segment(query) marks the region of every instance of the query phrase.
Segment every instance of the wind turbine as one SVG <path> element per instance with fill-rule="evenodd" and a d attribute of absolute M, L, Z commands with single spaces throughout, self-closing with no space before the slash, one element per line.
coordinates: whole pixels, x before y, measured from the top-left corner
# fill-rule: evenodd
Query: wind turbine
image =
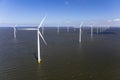
<path fill-rule="evenodd" d="M 16 26 L 18 25 L 16 25 L 13 27 L 14 31 L 14 39 L 16 39 Z"/>
<path fill-rule="evenodd" d="M 69 25 L 70 21 L 66 21 L 67 25 L 66 24 L 67 28 L 67 32 L 69 32 Z"/>
<path fill-rule="evenodd" d="M 57 29 L 57 33 L 59 33 L 59 25 L 58 23 Z"/>
<path fill-rule="evenodd" d="M 91 25 L 91 40 L 93 37 L 93 25 Z"/>
<path fill-rule="evenodd" d="M 43 18 L 38 27 L 39 28 L 24 28 L 19 30 L 36 30 L 37 32 L 37 47 L 38 59 L 38 60 L 39 65 L 41 61 L 40 50 L 40 36 L 45 44 L 46 46 L 47 44 L 44 38 L 39 30 L 43 23 L 46 18 L 46 16 L 44 17 Z"/>
<path fill-rule="evenodd" d="M 81 43 L 82 39 L 82 29 L 81 28 L 83 24 L 82 22 L 79 29 L 79 43 Z"/>

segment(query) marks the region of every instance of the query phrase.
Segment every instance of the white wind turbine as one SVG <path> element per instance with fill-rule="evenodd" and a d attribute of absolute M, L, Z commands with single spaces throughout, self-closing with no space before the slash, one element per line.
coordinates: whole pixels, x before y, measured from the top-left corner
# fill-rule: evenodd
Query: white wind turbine
<path fill-rule="evenodd" d="M 38 27 L 39 28 L 24 28 L 22 29 L 22 28 L 18 30 L 35 30 L 37 31 L 37 47 L 38 59 L 38 60 L 39 65 L 41 61 L 40 50 L 40 36 L 45 44 L 46 46 L 47 44 L 40 31 L 39 30 L 43 23 L 46 18 L 46 16 L 45 16 L 40 23 Z"/>
<path fill-rule="evenodd" d="M 83 24 L 82 22 L 79 29 L 79 43 L 81 43 L 82 39 L 82 29 L 81 28 Z"/>
<path fill-rule="evenodd" d="M 14 31 L 14 39 L 16 39 L 16 26 L 18 25 L 16 25 L 13 27 Z"/>
<path fill-rule="evenodd" d="M 93 25 L 91 25 L 91 40 L 93 37 Z"/>
<path fill-rule="evenodd" d="M 67 25 L 66 24 L 67 28 L 67 32 L 69 32 L 69 27 L 70 21 L 66 21 Z"/>
<path fill-rule="evenodd" d="M 59 33 L 59 25 L 58 23 L 57 29 L 57 33 Z"/>

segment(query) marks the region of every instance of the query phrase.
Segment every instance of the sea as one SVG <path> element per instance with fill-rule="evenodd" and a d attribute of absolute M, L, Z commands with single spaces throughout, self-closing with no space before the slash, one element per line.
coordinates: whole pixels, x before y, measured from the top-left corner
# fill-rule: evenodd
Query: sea
<path fill-rule="evenodd" d="M 91 37 L 91 31 L 90 27 L 82 27 L 82 40 L 83 41 L 79 42 L 79 28 L 76 28 L 70 27 L 68 32 L 66 27 L 61 27 L 59 28 L 59 32 L 57 32 L 57 27 L 46 27 L 44 28 L 44 32 L 42 34 L 47 43 L 47 47 L 44 43 L 40 37 L 40 46 L 41 58 L 42 60 L 40 64 L 38 64 L 37 59 L 37 32 L 35 31 L 27 31 L 19 30 L 20 27 L 17 27 L 16 35 L 16 39 L 15 40 L 13 31 L 14 32 L 12 27 L 0 27 L 0 80 L 120 80 L 120 28 L 116 27 L 104 28 L 96 28 L 98 27 L 93 28 L 93 32 Z M 40 30 L 42 33 L 41 29 Z"/>

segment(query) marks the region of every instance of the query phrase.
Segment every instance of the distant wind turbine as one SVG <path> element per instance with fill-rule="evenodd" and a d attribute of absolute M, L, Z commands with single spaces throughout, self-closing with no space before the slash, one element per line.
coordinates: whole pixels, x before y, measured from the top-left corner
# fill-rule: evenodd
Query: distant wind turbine
<path fill-rule="evenodd" d="M 16 25 L 13 27 L 14 31 L 14 39 L 16 39 L 16 26 L 18 25 Z"/>
<path fill-rule="evenodd" d="M 93 37 L 93 25 L 91 25 L 91 40 Z"/>
<path fill-rule="evenodd" d="M 57 29 L 57 33 L 59 33 L 59 25 L 58 23 Z"/>
<path fill-rule="evenodd" d="M 67 27 L 67 32 L 69 32 L 69 25 L 68 25 L 70 22 L 71 21 L 66 21 L 67 25 L 66 25 Z"/>
<path fill-rule="evenodd" d="M 43 18 L 38 27 L 39 28 L 24 28 L 19 30 L 36 30 L 37 32 L 37 46 L 38 50 L 37 48 L 38 58 L 38 62 L 40 65 L 41 60 L 40 51 L 40 36 L 45 44 L 46 46 L 47 44 L 44 38 L 39 30 L 43 23 L 46 18 L 46 16 L 44 17 Z"/>
<path fill-rule="evenodd" d="M 81 28 L 83 24 L 82 22 L 79 29 L 79 43 L 81 43 L 82 39 L 82 29 Z"/>

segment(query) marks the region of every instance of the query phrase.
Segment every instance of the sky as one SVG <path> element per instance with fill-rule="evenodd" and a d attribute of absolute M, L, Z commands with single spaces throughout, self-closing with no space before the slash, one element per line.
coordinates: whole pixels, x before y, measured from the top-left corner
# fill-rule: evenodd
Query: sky
<path fill-rule="evenodd" d="M 30 25 L 39 24 L 42 18 L 46 15 L 47 17 L 44 24 L 50 26 L 54 25 L 54 26 L 59 24 L 62 25 L 80 25 L 81 22 L 85 22 L 83 23 L 87 25 L 92 24 L 94 24 L 99 25 L 97 24 L 106 25 L 120 25 L 120 0 L 0 0 L 0 24 L 28 24 Z"/>

